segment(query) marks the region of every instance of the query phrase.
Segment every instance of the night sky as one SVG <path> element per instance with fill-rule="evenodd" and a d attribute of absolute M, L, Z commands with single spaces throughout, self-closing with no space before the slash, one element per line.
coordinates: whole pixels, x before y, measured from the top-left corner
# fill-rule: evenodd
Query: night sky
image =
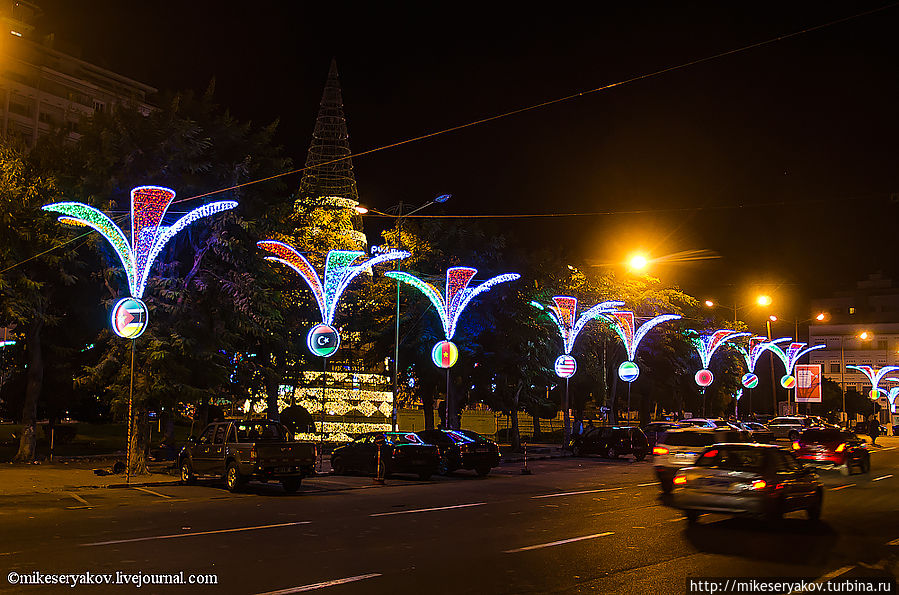
<path fill-rule="evenodd" d="M 760 288 L 773 293 L 784 318 L 809 315 L 800 304 L 878 271 L 897 276 L 893 233 L 899 213 L 897 166 L 899 86 L 899 6 L 750 50 L 486 124 L 355 159 L 361 202 L 382 210 L 400 201 L 419 203 L 451 191 L 447 214 L 616 212 L 612 215 L 506 221 L 532 244 L 560 245 L 575 262 L 619 263 L 636 247 L 656 257 L 688 250 L 713 250 L 721 259 L 657 267 L 653 273 L 697 295 L 731 303 Z M 45 27 L 83 48 L 83 58 L 162 89 L 204 89 L 215 76 L 218 100 L 241 118 L 266 123 L 280 118 L 280 141 L 300 165 L 304 161 L 330 58 L 338 59 L 352 149 L 361 151 L 681 64 L 887 5 L 883 2 L 724 2 L 598 3 L 585 13 L 586 3 L 435 3 L 243 2 L 143 2 L 42 0 Z"/>

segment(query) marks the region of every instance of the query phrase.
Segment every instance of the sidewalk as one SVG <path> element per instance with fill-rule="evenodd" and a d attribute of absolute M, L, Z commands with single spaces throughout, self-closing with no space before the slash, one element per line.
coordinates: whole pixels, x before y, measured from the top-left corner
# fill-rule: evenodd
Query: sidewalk
<path fill-rule="evenodd" d="M 535 443 L 526 445 L 528 461 L 554 459 L 573 456 L 571 452 L 564 449 L 558 444 L 551 444 Z M 525 457 L 524 450 L 525 446 L 523 443 L 521 452 L 513 452 L 510 445 L 500 444 L 501 464 L 506 463 L 519 463 L 524 461 Z"/>
<path fill-rule="evenodd" d="M 59 462 L 25 465 L 6 463 L 0 464 L 0 496 L 22 495 L 40 493 L 66 492 L 77 489 L 94 488 L 125 487 L 126 483 L 125 474 L 96 475 L 93 470 L 98 469 L 110 472 L 112 461 L 95 461 L 63 463 Z M 131 477 L 130 485 L 136 486 L 160 485 L 178 483 L 179 477 L 166 472 L 171 463 L 150 463 L 151 474 Z M 173 468 L 170 473 L 177 473 Z"/>

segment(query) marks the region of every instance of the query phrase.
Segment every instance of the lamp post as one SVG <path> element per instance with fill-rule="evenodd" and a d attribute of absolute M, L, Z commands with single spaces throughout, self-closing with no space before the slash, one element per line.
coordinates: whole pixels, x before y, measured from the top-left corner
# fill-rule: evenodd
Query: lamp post
<path fill-rule="evenodd" d="M 772 391 L 773 407 L 773 414 L 775 417 L 778 415 L 777 408 L 776 385 L 775 383 L 773 358 L 775 357 L 774 353 L 772 352 L 769 360 Z M 777 316 L 770 315 L 766 321 L 767 335 L 768 341 L 771 342 L 772 338 L 771 323 L 777 320 Z"/>
<path fill-rule="evenodd" d="M 704 305 L 708 308 L 725 308 L 733 311 L 733 319 L 734 327 L 736 327 L 738 310 L 745 309 L 753 306 L 751 305 L 740 306 L 735 302 L 732 306 L 728 305 L 719 304 L 710 299 L 704 300 Z M 756 297 L 754 306 L 765 307 L 771 305 L 772 301 L 771 297 L 765 294 L 761 294 Z"/>

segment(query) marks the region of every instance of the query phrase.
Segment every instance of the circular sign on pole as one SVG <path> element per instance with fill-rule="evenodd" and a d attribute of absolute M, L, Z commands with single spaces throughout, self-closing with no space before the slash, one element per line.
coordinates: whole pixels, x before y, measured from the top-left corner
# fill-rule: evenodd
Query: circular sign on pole
<path fill-rule="evenodd" d="M 441 341 L 434 346 L 431 353 L 433 363 L 438 367 L 446 369 L 451 367 L 458 361 L 458 350 L 454 343 L 450 341 Z"/>
<path fill-rule="evenodd" d="M 577 367 L 576 361 L 571 355 L 561 355 L 554 361 L 554 369 L 556 374 L 561 378 L 570 378 L 575 374 Z"/>
<path fill-rule="evenodd" d="M 694 377 L 696 384 L 703 388 L 707 387 L 712 383 L 714 379 L 714 375 L 711 371 L 706 369 L 702 369 L 697 372 Z"/>
<path fill-rule="evenodd" d="M 782 377 L 780 381 L 782 387 L 788 389 L 794 388 L 796 385 L 796 380 L 793 375 L 787 374 Z"/>
<path fill-rule="evenodd" d="M 759 381 L 758 376 L 752 373 L 747 373 L 742 377 L 741 381 L 744 387 L 750 389 L 754 388 L 758 385 Z"/>
<path fill-rule="evenodd" d="M 623 381 L 630 383 L 636 380 L 639 375 L 639 368 L 633 361 L 625 361 L 619 366 L 618 371 L 619 378 Z"/>
<path fill-rule="evenodd" d="M 875 401 L 880 397 L 879 392 L 879 391 L 872 389 L 873 390 L 869 391 L 868 395 L 870 399 Z"/>
<path fill-rule="evenodd" d="M 120 299 L 112 309 L 111 321 L 112 329 L 118 336 L 130 339 L 134 339 L 141 335 L 146 328 L 148 319 L 148 312 L 146 304 L 139 299 L 131 297 Z"/>
<path fill-rule="evenodd" d="M 307 335 L 307 346 L 312 354 L 325 358 L 329 357 L 337 351 L 340 345 L 340 337 L 338 332 L 335 328 L 323 323 L 319 323 L 312 328 Z"/>

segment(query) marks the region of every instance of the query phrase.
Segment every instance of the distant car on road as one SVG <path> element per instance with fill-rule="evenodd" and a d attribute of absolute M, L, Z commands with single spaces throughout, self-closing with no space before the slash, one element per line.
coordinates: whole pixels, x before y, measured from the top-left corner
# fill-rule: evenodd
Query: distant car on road
<path fill-rule="evenodd" d="M 800 464 L 792 454 L 774 445 L 748 444 L 717 444 L 702 451 L 695 465 L 680 469 L 673 478 L 672 506 L 684 511 L 689 523 L 696 523 L 700 514 L 708 512 L 747 514 L 777 521 L 786 513 L 796 510 L 806 510 L 810 520 L 816 521 L 820 518 L 823 500 L 823 486 L 814 470 Z"/>
<path fill-rule="evenodd" d="M 824 469 L 837 469 L 844 475 L 850 475 L 855 467 L 861 473 L 866 473 L 870 471 L 870 454 L 865 445 L 864 440 L 852 432 L 830 429 L 811 429 L 803 432 L 794 446 L 794 453 L 798 460 L 808 465 Z"/>
<path fill-rule="evenodd" d="M 643 430 L 651 447 L 655 446 L 659 438 L 668 430 L 684 426 L 678 422 L 671 422 L 663 421 L 661 422 L 652 422 L 643 427 Z"/>
<path fill-rule="evenodd" d="M 582 434 L 572 436 L 569 446 L 574 456 L 580 456 L 588 454 L 598 454 L 607 458 L 618 458 L 619 456 L 631 454 L 638 461 L 643 460 L 651 450 L 646 436 L 640 428 L 635 426 L 588 426 Z"/>
<path fill-rule="evenodd" d="M 331 455 L 331 466 L 334 473 L 340 475 L 353 471 L 373 475 L 377 474 L 378 455 L 379 447 L 381 454 L 381 462 L 385 469 L 387 475 L 398 473 L 408 473 L 417 475 L 422 480 L 427 480 L 437 471 L 439 458 L 437 445 L 427 444 L 417 435 L 411 432 L 373 432 L 364 434 L 355 440 L 334 450 Z"/>
<path fill-rule="evenodd" d="M 744 430 L 749 432 L 750 437 L 750 441 L 760 443 L 771 443 L 775 442 L 774 434 L 768 427 L 763 424 L 755 422 L 736 422 L 735 425 Z"/>
<path fill-rule="evenodd" d="M 441 475 L 445 475 L 459 469 L 473 470 L 480 476 L 487 476 L 491 469 L 499 465 L 500 457 L 498 447 L 496 443 L 477 433 L 467 430 L 448 430 L 435 429 L 419 431 L 415 433 L 426 443 L 437 445 L 440 458 L 437 471 Z"/>
<path fill-rule="evenodd" d="M 784 416 L 775 418 L 769 422 L 768 428 L 773 432 L 775 439 L 786 438 L 792 441 L 797 440 L 802 432 L 808 429 L 824 427 L 823 421 L 818 418 L 803 416 Z"/>
<path fill-rule="evenodd" d="M 702 451 L 713 444 L 723 442 L 743 442 L 748 441 L 745 437 L 746 433 L 732 429 L 717 430 L 708 428 L 688 427 L 667 431 L 652 450 L 654 468 L 661 485 L 663 492 L 670 492 L 673 487 L 672 481 L 677 471 L 683 467 L 693 465 Z"/>

